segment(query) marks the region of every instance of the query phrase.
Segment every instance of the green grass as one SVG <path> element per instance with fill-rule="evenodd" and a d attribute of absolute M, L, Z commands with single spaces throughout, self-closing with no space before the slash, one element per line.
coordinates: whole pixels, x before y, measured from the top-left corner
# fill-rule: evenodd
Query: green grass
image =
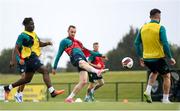
<path fill-rule="evenodd" d="M 142 81 L 146 82 L 146 72 L 144 71 L 124 71 L 120 72 L 120 71 L 118 72 L 108 72 L 104 74 L 105 83 L 106 82 L 127 82 L 125 81 L 131 82 L 129 81 L 133 82 L 137 82 Z M 75 73 L 58 73 L 55 75 L 51 75 L 52 82 L 55 83 L 73 82 L 77 82 L 79 80 L 79 76 L 77 72 L 73 72 Z M 4 74 L 0 74 L 1 81 L 0 82 L 2 84 L 8 84 L 15 81 L 19 79 L 21 77 L 18 75 Z M 31 82 L 32 83 L 43 83 L 42 76 L 41 74 L 35 74 Z"/>
<path fill-rule="evenodd" d="M 32 110 L 86 110 L 138 110 L 178 110 L 180 105 L 180 103 L 168 104 L 163 104 L 159 102 L 154 102 L 150 104 L 144 102 L 140 102 L 141 100 L 141 84 L 136 83 L 132 83 L 128 84 L 127 83 L 119 84 L 118 87 L 119 90 L 118 95 L 118 102 L 114 102 L 115 100 L 115 92 L 116 88 L 115 84 L 108 84 L 108 82 L 146 82 L 147 77 L 146 72 L 142 71 L 136 71 L 132 72 L 129 71 L 125 72 L 109 72 L 105 74 L 104 75 L 105 85 L 96 92 L 95 95 L 97 102 L 89 103 L 78 103 L 68 104 L 63 102 L 64 100 L 68 95 L 68 85 L 63 83 L 79 82 L 78 81 L 79 78 L 78 73 L 59 73 L 55 75 L 51 75 L 51 79 L 53 84 L 56 89 L 65 89 L 66 93 L 63 95 L 58 96 L 55 98 L 49 98 L 49 101 L 33 102 L 25 102 L 20 104 L 13 102 L 5 103 L 1 101 L 0 104 L 0 110 Z M 1 78 L 0 84 L 8 84 L 13 82 L 19 79 L 21 77 L 18 75 L 4 75 L 0 74 L 0 78 Z M 44 84 L 42 79 L 42 75 L 36 73 L 31 83 L 37 83 Z M 86 88 L 82 88 L 84 89 L 75 97 L 79 97 L 83 100 L 86 90 Z M 127 99 L 130 101 L 127 103 L 122 103 L 123 99 Z M 71 89 L 75 86 L 75 84 L 72 84 Z M 144 87 L 145 89 L 145 85 L 144 83 Z"/>
<path fill-rule="evenodd" d="M 142 102 L 131 102 L 127 103 L 117 102 L 102 102 L 84 103 L 85 102 L 79 103 L 74 103 L 70 104 L 62 102 L 35 102 L 37 103 L 30 102 L 26 102 L 19 104 L 14 102 L 11 102 L 7 103 L 0 103 L 0 110 L 36 110 L 178 110 L 180 105 L 180 103 L 166 104 L 164 104 L 156 102 L 151 104 Z"/>

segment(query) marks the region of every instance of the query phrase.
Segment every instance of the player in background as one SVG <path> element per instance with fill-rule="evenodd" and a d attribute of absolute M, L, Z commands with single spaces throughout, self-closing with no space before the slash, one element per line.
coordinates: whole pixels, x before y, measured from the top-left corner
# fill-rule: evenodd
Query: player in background
<path fill-rule="evenodd" d="M 161 19 L 161 11 L 158 9 L 152 9 L 150 12 L 150 17 L 151 21 L 148 23 L 142 26 L 135 40 L 135 46 L 137 53 L 140 58 L 140 65 L 144 67 L 146 65 L 150 71 L 151 72 L 149 77 L 148 84 L 144 93 L 145 98 L 148 103 L 152 103 L 151 94 L 151 92 L 152 86 L 156 79 L 159 73 L 163 78 L 163 97 L 162 102 L 165 103 L 170 103 L 169 98 L 169 94 L 171 82 L 170 77 L 170 70 L 168 65 L 166 61 L 165 62 L 165 58 L 168 58 L 170 62 L 171 65 L 174 65 L 176 62 L 174 58 L 172 56 L 169 46 L 166 35 L 166 31 L 164 26 L 162 26 L 159 24 Z"/>
<path fill-rule="evenodd" d="M 94 94 L 95 90 L 96 90 L 103 86 L 104 84 L 104 80 L 102 76 L 101 74 L 101 76 L 97 76 L 97 74 L 96 73 L 88 72 L 89 79 L 89 83 L 90 82 L 88 86 L 86 95 L 84 101 L 87 102 L 94 101 Z M 105 67 L 104 61 L 103 59 L 107 60 L 107 58 L 98 57 L 98 56 L 91 54 L 89 58 L 88 59 L 88 63 L 92 66 L 97 69 L 104 69 Z M 96 42 L 94 43 L 93 44 L 93 51 L 95 52 L 99 52 L 99 44 L 100 43 Z"/>
<path fill-rule="evenodd" d="M 99 76 L 104 72 L 108 70 L 106 69 L 102 69 L 100 70 L 96 69 L 88 64 L 87 59 L 86 61 L 86 56 L 90 55 L 90 53 L 93 53 L 98 56 L 103 57 L 105 57 L 102 54 L 98 53 L 96 53 L 87 49 L 83 46 L 81 42 L 75 39 L 76 29 L 76 27 L 72 25 L 70 25 L 68 29 L 68 37 L 64 38 L 60 43 L 58 52 L 53 66 L 52 73 L 55 74 L 56 72 L 57 65 L 60 58 L 64 51 L 69 55 L 72 65 L 73 65 L 78 68 L 79 74 L 79 82 L 74 88 L 70 95 L 65 99 L 65 102 L 69 103 L 73 103 L 74 101 L 73 99 L 76 94 L 86 85 L 88 77 L 88 72 L 93 72 L 97 74 Z"/>
<path fill-rule="evenodd" d="M 16 54 L 17 63 L 20 68 L 21 71 L 21 69 L 26 70 L 22 72 L 25 76 L 13 83 L 6 86 L 4 86 L 5 94 L 5 100 L 8 100 L 8 96 L 11 89 L 15 87 L 20 86 L 20 88 L 22 88 L 21 84 L 22 85 L 23 85 L 30 82 L 32 80 L 33 76 L 36 71 L 42 74 L 43 75 L 43 79 L 51 95 L 51 97 L 54 97 L 60 94 L 64 93 L 64 90 L 55 90 L 53 86 L 52 87 L 51 82 L 47 68 L 40 63 L 39 57 L 41 53 L 41 48 L 39 47 L 43 47 L 48 45 L 52 45 L 52 43 L 50 42 L 42 43 L 34 31 L 34 22 L 32 18 L 30 16 L 29 18 L 25 18 L 23 21 L 23 25 L 25 26 L 25 31 L 22 32 L 19 36 L 16 42 L 15 48 L 15 52 L 13 52 L 12 61 L 10 62 L 12 66 L 15 62 L 15 57 L 14 57 Z"/>

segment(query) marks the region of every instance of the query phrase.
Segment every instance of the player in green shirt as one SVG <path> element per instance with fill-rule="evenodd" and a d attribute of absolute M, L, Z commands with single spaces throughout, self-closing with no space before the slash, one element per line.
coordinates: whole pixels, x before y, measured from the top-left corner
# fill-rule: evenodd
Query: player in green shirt
<path fill-rule="evenodd" d="M 49 73 L 46 67 L 40 62 L 39 57 L 41 51 L 40 48 L 42 46 L 51 45 L 48 43 L 42 43 L 38 40 L 40 39 L 34 39 L 37 38 L 37 37 L 34 31 L 34 23 L 32 18 L 30 16 L 29 18 L 25 18 L 23 21 L 23 25 L 25 26 L 25 31 L 19 35 L 18 39 L 17 39 L 15 47 L 15 51 L 17 63 L 20 68 L 20 70 L 24 70 L 22 72 L 24 75 L 24 77 L 23 77 L 17 81 L 11 84 L 4 86 L 5 94 L 5 100 L 8 100 L 8 96 L 11 89 L 25 84 L 30 82 L 32 80 L 33 76 L 36 71 L 42 74 L 43 76 L 44 83 L 45 83 L 52 97 L 54 97 L 60 94 L 64 93 L 64 90 L 55 90 L 51 83 L 50 76 L 49 78 Z M 15 59 L 13 59 L 12 62 L 13 64 Z M 14 54 L 13 56 L 15 56 Z"/>
<path fill-rule="evenodd" d="M 158 74 L 162 75 L 164 81 L 163 82 L 163 97 L 162 102 L 165 103 L 170 103 L 169 98 L 169 94 L 171 82 L 170 77 L 170 70 L 168 65 L 166 61 L 165 62 L 165 58 L 168 58 L 170 60 L 170 64 L 173 65 L 176 63 L 175 59 L 172 57 L 166 35 L 166 31 L 164 27 L 160 25 L 161 11 L 158 9 L 152 9 L 150 12 L 150 17 L 151 21 L 148 23 L 142 26 L 135 40 L 135 46 L 137 53 L 140 58 L 140 65 L 144 67 L 144 65 L 146 65 L 150 71 L 151 73 L 149 77 L 148 86 L 147 84 L 146 90 L 144 93 L 145 98 L 148 103 L 152 103 L 151 94 L 152 85 L 153 85 L 158 75 Z"/>
<path fill-rule="evenodd" d="M 56 71 L 57 65 L 60 58 L 64 51 L 69 55 L 71 62 L 74 66 L 78 68 L 79 72 L 80 79 L 79 83 L 75 86 L 72 92 L 65 100 L 65 102 L 71 103 L 74 102 L 73 97 L 86 85 L 88 77 L 88 72 L 93 72 L 97 74 L 99 76 L 104 72 L 108 70 L 106 69 L 102 69 L 100 70 L 96 69 L 88 64 L 87 59 L 86 61 L 86 56 L 88 56 L 92 53 L 98 56 L 105 57 L 102 54 L 95 52 L 89 50 L 84 47 L 81 42 L 75 39 L 76 29 L 76 27 L 72 25 L 70 25 L 68 29 L 68 37 L 64 39 L 60 42 L 59 49 L 54 63 L 52 73 L 54 73 L 55 75 Z"/>

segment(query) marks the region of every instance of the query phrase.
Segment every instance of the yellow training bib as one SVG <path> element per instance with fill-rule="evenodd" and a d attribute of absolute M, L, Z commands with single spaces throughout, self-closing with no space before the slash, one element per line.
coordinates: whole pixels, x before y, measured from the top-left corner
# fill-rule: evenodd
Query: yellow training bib
<path fill-rule="evenodd" d="M 144 25 L 141 30 L 141 36 L 143 47 L 143 58 L 149 59 L 154 58 L 160 58 L 165 57 L 164 50 L 163 52 L 163 47 L 160 41 L 160 28 L 161 26 L 159 24 L 155 23 L 148 23 Z"/>

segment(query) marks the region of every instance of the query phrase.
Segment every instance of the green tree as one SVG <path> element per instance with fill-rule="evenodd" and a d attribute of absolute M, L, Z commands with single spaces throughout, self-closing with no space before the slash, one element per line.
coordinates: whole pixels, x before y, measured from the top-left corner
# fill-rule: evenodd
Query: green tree
<path fill-rule="evenodd" d="M 124 70 L 141 70 L 146 69 L 141 67 L 140 67 L 139 63 L 139 59 L 135 51 L 134 42 L 136 36 L 138 32 L 138 29 L 133 29 L 133 27 L 130 27 L 130 31 L 118 42 L 117 47 L 111 50 L 107 53 L 107 55 L 109 59 L 110 60 L 106 62 L 106 66 L 111 70 L 113 71 Z M 172 51 L 173 56 L 176 60 L 177 64 L 174 66 L 171 67 L 174 68 L 179 69 L 180 67 L 180 47 L 179 47 L 176 45 L 170 45 L 170 47 Z M 133 69 L 127 69 L 123 68 L 121 64 L 121 60 L 125 57 L 127 57 L 127 56 L 132 58 L 134 62 L 134 64 L 132 68 Z"/>
<path fill-rule="evenodd" d="M 15 67 L 11 68 L 9 66 L 10 61 L 11 57 L 12 49 L 6 49 L 2 50 L 0 57 L 0 67 L 1 65 L 0 69 L 0 73 L 15 73 L 16 72 L 16 68 Z"/>
<path fill-rule="evenodd" d="M 179 69 L 180 71 L 180 58 L 179 60 L 180 56 L 180 47 L 179 46 L 175 44 L 171 44 L 170 46 L 172 53 L 173 57 L 175 58 L 176 62 L 175 66 L 170 66 L 175 69 Z"/>
<path fill-rule="evenodd" d="M 123 37 L 117 45 L 117 47 L 107 53 L 107 55 L 109 59 L 110 60 L 106 62 L 106 66 L 110 68 L 110 70 L 116 71 L 119 70 L 129 70 L 124 68 L 123 68 L 121 64 L 121 60 L 125 57 L 131 57 L 134 61 L 134 65 L 132 69 L 130 70 L 135 69 L 142 69 L 139 65 L 138 60 L 139 60 L 136 54 L 134 46 L 135 35 L 137 34 L 138 30 L 133 29 L 133 27 L 130 27 L 130 31 Z"/>

